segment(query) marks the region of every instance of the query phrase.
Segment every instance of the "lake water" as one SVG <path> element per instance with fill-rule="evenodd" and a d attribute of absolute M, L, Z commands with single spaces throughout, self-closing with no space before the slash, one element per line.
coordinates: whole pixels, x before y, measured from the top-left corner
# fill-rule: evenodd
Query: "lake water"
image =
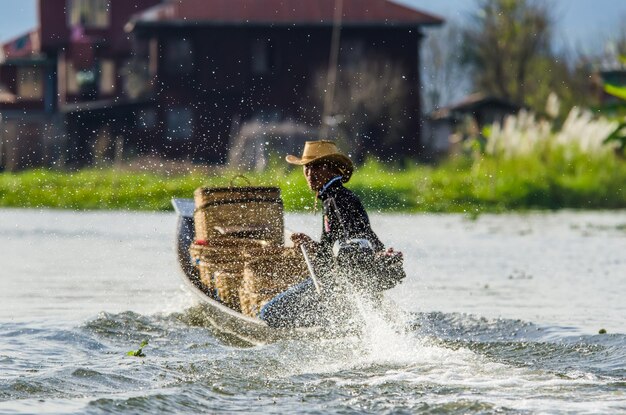
<path fill-rule="evenodd" d="M 373 228 L 386 243 L 405 252 L 406 281 L 386 294 L 396 303 L 403 330 L 391 327 L 373 313 L 362 337 L 310 341 L 287 341 L 245 348 L 195 320 L 195 299 L 182 287 L 174 250 L 175 215 L 167 213 L 92 212 L 88 213 L 48 210 L 0 210 L 0 414 L 137 413 L 425 413 L 434 414 L 497 413 L 626 413 L 626 212 L 569 212 L 514 215 L 484 215 L 473 221 L 461 215 L 372 215 Z M 287 227 L 317 235 L 321 229 L 320 218 L 305 214 L 289 214 L 286 219 Z M 143 358 L 126 355 L 147 339 Z"/>

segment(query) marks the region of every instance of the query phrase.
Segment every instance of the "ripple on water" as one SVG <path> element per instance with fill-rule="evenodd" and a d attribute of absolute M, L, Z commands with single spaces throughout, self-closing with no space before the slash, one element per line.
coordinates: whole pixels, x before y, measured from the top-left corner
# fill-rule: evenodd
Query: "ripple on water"
<path fill-rule="evenodd" d="M 0 386 L 0 412 L 23 411 L 33 399 L 55 404 L 60 413 L 200 413 L 250 411 L 266 413 L 473 413 L 559 411 L 583 412 L 592 411 L 609 413 L 624 405 L 626 341 L 623 335 L 570 336 L 566 330 L 560 337 L 558 328 L 541 327 L 517 320 L 479 318 L 469 315 L 436 313 L 408 314 L 391 325 L 371 314 L 362 336 L 308 341 L 291 340 L 255 347 L 245 347 L 224 341 L 215 331 L 203 327 L 190 316 L 194 310 L 181 313 L 144 315 L 128 312 L 116 314 L 105 313 L 71 330 L 38 330 L 32 327 L 11 327 L 11 337 L 20 341 L 3 345 L 0 361 L 7 366 L 33 370 L 4 372 Z M 41 362 L 18 357 L 17 346 L 48 339 L 36 346 Z M 145 358 L 126 355 L 146 338 Z M 47 350 L 53 352 L 55 364 L 45 363 Z"/>

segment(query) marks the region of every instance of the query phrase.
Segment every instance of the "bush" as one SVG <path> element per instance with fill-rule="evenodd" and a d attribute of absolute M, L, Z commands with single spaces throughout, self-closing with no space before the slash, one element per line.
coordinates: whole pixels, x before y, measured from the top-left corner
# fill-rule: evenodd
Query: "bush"
<path fill-rule="evenodd" d="M 550 120 L 538 120 L 531 114 L 523 112 L 506 120 L 504 124 L 491 126 L 484 146 L 471 145 L 473 153 L 446 161 L 437 166 L 428 166 L 407 162 L 402 167 L 370 160 L 357 167 L 348 187 L 360 196 L 365 206 L 371 211 L 416 212 L 465 212 L 472 215 L 482 212 L 500 212 L 508 210 L 577 208 L 582 209 L 603 209 L 626 208 L 626 164 L 623 153 L 618 152 L 619 141 L 605 139 L 620 127 L 617 122 L 592 117 L 590 113 L 574 109 L 559 129 Z M 186 169 L 181 173 L 145 171 L 126 171 L 114 168 L 67 172 L 35 170 L 14 174 L 0 173 L 0 206 L 83 209 L 171 210 L 170 198 L 191 198 L 195 189 L 201 186 L 221 187 L 230 185 L 232 177 L 242 172 L 233 170 L 215 169 L 202 172 Z M 271 160 L 269 169 L 261 173 L 245 173 L 252 185 L 277 186 L 281 188 L 286 211 L 312 210 L 316 197 L 307 187 L 301 168 L 287 165 L 280 157 Z"/>

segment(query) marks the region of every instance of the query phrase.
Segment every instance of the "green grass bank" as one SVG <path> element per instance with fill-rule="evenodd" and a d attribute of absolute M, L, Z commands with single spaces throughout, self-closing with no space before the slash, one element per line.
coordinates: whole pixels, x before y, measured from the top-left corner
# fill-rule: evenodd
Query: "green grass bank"
<path fill-rule="evenodd" d="M 347 186 L 358 194 L 370 211 L 393 212 L 464 212 L 470 214 L 536 209 L 552 210 L 565 208 L 582 209 L 613 209 L 626 208 L 626 163 L 623 158 L 612 154 L 596 156 L 550 152 L 550 161 L 532 156 L 507 159 L 483 156 L 457 158 L 436 166 L 431 166 L 408 163 L 401 167 L 369 161 L 356 169 L 352 179 Z M 106 168 L 67 172 L 40 170 L 0 174 L 0 207 L 83 209 L 117 209 L 162 211 L 171 210 L 170 199 L 174 197 L 192 197 L 193 191 L 200 186 L 229 186 L 232 177 L 242 172 L 224 170 L 210 174 L 195 172 L 180 174 L 157 173 L 150 171 L 133 172 L 122 169 Z M 301 170 L 273 162 L 273 167 L 262 173 L 244 173 L 252 185 L 272 185 L 281 187 L 286 211 L 300 211 L 313 208 L 314 196 L 307 188 Z M 246 185 L 240 178 L 234 185 Z"/>

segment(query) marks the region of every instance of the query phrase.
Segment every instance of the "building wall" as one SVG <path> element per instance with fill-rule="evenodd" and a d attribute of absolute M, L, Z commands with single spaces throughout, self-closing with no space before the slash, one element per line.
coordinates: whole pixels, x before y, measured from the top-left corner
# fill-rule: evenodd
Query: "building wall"
<path fill-rule="evenodd" d="M 160 0 L 110 0 L 108 4 L 110 9 L 110 25 L 105 28 L 85 28 L 85 34 L 104 41 L 108 50 L 115 54 L 119 53 L 124 54 L 130 52 L 131 46 L 124 28 L 132 15 L 160 3 Z M 70 41 L 72 30 L 66 13 L 72 0 L 39 0 L 38 4 L 39 16 L 39 23 L 41 30 L 41 39 L 42 49 L 47 52 L 55 51 L 66 46 Z"/>
<path fill-rule="evenodd" d="M 0 111 L 47 111 L 58 116 L 52 122 L 55 132 L 52 139 L 74 152 L 65 160 L 78 166 L 93 162 L 93 143 L 110 124 L 115 124 L 113 136 L 124 141 L 135 154 L 147 153 L 214 163 L 225 163 L 234 126 L 241 121 L 258 119 L 276 121 L 289 118 L 317 129 L 320 122 L 322 107 L 319 94 L 313 86 L 318 75 L 327 73 L 332 28 L 328 26 L 293 26 L 191 25 L 172 28 L 155 25 L 135 31 L 136 41 L 122 29 L 133 14 L 156 4 L 160 0 L 111 0 L 110 26 L 103 28 L 84 28 L 84 34 L 90 42 L 76 46 L 66 12 L 69 0 L 39 0 L 42 50 L 53 64 L 46 68 L 44 98 L 3 105 Z M 414 156 L 420 153 L 419 44 L 421 36 L 418 28 L 405 28 L 362 26 L 346 26 L 341 31 L 343 49 L 339 68 L 348 68 L 360 57 L 384 58 L 404 68 L 407 99 L 403 112 L 404 125 L 396 142 L 382 142 L 381 131 L 368 131 L 369 139 L 362 141 L 371 153 L 382 156 Z M 84 53 L 93 56 L 93 67 L 97 77 L 96 94 L 76 90 L 76 71 L 83 64 Z M 30 133 L 33 127 L 15 127 L 12 142 L 17 143 L 21 131 L 28 137 L 39 135 L 42 148 L 49 148 L 50 123 L 40 123 L 39 134 Z M 145 84 L 128 88 L 128 80 L 139 73 L 142 67 L 146 67 Z M 0 71 L 0 80 L 6 80 L 13 89 L 15 76 L 11 67 L 4 66 Z M 111 103 L 92 111 L 85 102 L 105 100 Z M 43 158 L 59 153 L 42 150 Z M 27 116 L 20 125 L 30 125 Z M 137 104 L 124 107 L 126 101 Z M 338 86 L 337 94 L 344 93 Z"/>
<path fill-rule="evenodd" d="M 144 37 L 155 39 L 158 43 L 157 106 L 163 127 L 155 137 L 154 145 L 165 154 L 174 157 L 190 157 L 205 161 L 223 162 L 226 156 L 233 120 L 258 118 L 267 119 L 292 117 L 298 121 L 318 126 L 321 114 L 321 106 L 312 86 L 318 74 L 326 75 L 331 35 L 330 27 L 224 27 L 214 26 L 201 28 L 177 29 L 157 29 Z M 375 155 L 418 154 L 420 145 L 419 138 L 419 65 L 417 52 L 420 36 L 416 29 L 345 28 L 342 32 L 345 48 L 358 41 L 363 47 L 361 57 L 384 58 L 404 68 L 407 98 L 404 113 L 406 122 L 401 139 L 391 145 L 375 145 L 376 137 L 369 143 Z M 191 118 L 186 113 L 181 118 L 190 120 L 193 124 L 189 138 L 182 134 L 173 136 L 167 118 L 172 112 L 192 112 Z M 342 64 L 347 68 L 355 57 L 344 51 L 346 56 Z M 267 52 L 265 59 L 258 56 L 264 48 Z"/>
<path fill-rule="evenodd" d="M 76 43 L 72 35 L 73 27 L 67 14 L 72 0 L 39 0 L 39 29 L 41 36 L 41 53 L 46 57 L 42 62 L 40 57 L 24 58 L 18 61 L 6 62 L 0 66 L 0 82 L 16 97 L 15 102 L 4 102 L 0 104 L 0 123 L 3 131 L 0 137 L 0 169 L 15 170 L 31 167 L 70 163 L 81 165 L 90 163 L 93 159 L 94 130 L 98 134 L 107 123 L 121 125 L 115 130 L 117 134 L 125 134 L 131 137 L 135 134 L 134 125 L 129 129 L 129 117 L 134 120 L 134 113 L 126 114 L 86 111 L 79 129 L 74 121 L 80 117 L 64 108 L 69 104 L 80 105 L 88 101 L 109 99 L 112 103 L 125 98 L 122 73 L 131 56 L 132 47 L 124 27 L 133 14 L 159 3 L 161 0 L 77 0 L 111 7 L 107 26 L 98 28 L 85 26 L 83 32 L 85 42 Z M 71 69 L 93 69 L 96 77 L 96 93 L 85 94 L 76 89 L 76 71 Z M 24 71 L 31 67 L 38 68 L 40 78 L 35 88 L 25 88 L 21 79 Z"/>
<path fill-rule="evenodd" d="M 55 128 L 60 124 L 53 115 L 41 113 L 31 114 L 25 116 L 21 113 L 5 112 L 0 119 L 0 171 L 16 171 L 28 168 L 45 166 L 52 167 L 58 162 L 60 155 L 60 141 Z"/>

